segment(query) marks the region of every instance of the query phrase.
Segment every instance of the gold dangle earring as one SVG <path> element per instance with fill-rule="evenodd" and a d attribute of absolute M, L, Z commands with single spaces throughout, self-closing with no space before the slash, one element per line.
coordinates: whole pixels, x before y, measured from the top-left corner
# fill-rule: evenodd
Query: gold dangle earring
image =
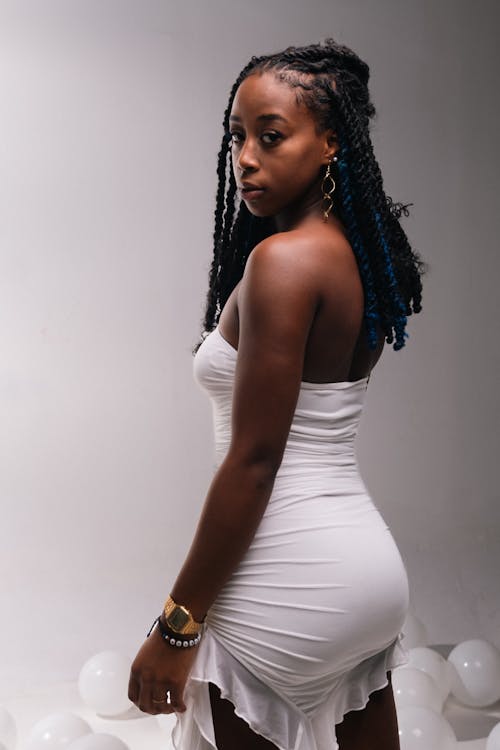
<path fill-rule="evenodd" d="M 334 156 L 328 163 L 326 172 L 322 182 L 323 202 L 323 220 L 325 223 L 328 219 L 329 214 L 333 206 L 332 196 L 336 186 L 335 182 L 330 172 L 330 167 L 333 162 L 337 162 L 337 156 Z M 331 186 L 328 186 L 329 182 Z"/>

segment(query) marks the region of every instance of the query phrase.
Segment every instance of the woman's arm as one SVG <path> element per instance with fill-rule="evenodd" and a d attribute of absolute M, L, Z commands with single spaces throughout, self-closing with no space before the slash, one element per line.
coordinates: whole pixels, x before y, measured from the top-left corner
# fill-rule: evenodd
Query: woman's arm
<path fill-rule="evenodd" d="M 202 620 L 224 584 L 229 578 L 251 543 L 270 497 L 275 477 L 281 462 L 296 405 L 302 376 L 305 348 L 310 328 L 320 301 L 317 266 L 304 244 L 289 234 L 274 235 L 258 245 L 249 257 L 238 295 L 239 339 L 232 408 L 232 436 L 227 455 L 216 473 L 210 486 L 189 553 L 170 593 L 175 601 L 187 607 L 197 621 Z"/>
<path fill-rule="evenodd" d="M 238 308 L 240 325 L 238 353 L 233 391 L 231 442 L 226 456 L 211 484 L 189 553 L 170 593 L 178 604 L 185 605 L 197 620 L 201 620 L 249 547 L 268 502 L 285 447 L 299 392 L 308 333 L 320 300 L 318 275 L 322 264 L 312 259 L 312 249 L 289 234 L 274 235 L 258 245 L 249 257 L 238 293 Z M 153 714 L 185 711 L 184 688 L 196 654 L 196 648 L 177 648 L 166 644 L 155 628 L 139 650 L 131 666 L 128 694 L 130 699 L 143 711 Z M 170 690 L 170 704 L 165 700 L 166 690 Z"/>

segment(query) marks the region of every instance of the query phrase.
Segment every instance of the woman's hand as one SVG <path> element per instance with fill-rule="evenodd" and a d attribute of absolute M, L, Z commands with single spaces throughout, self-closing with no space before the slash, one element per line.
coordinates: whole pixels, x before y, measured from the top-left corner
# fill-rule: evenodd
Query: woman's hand
<path fill-rule="evenodd" d="M 151 714 L 169 714 L 173 712 L 184 712 L 186 708 L 183 697 L 186 681 L 197 653 L 197 646 L 182 648 L 172 646 L 163 639 L 156 624 L 150 635 L 144 642 L 132 663 L 128 691 L 128 697 L 141 711 Z M 170 703 L 167 699 L 168 690 L 170 694 Z"/>

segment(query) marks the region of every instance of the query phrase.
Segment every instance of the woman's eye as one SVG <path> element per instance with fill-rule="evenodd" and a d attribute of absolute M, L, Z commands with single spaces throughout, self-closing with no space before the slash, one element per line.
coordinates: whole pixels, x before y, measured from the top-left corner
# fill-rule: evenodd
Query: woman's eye
<path fill-rule="evenodd" d="M 282 138 L 281 134 L 276 132 L 266 132 L 261 135 L 262 142 L 266 145 L 273 145 Z M 244 136 L 242 133 L 235 131 L 229 133 L 230 139 L 231 144 L 240 144 L 244 141 Z"/>
<path fill-rule="evenodd" d="M 281 138 L 281 134 L 280 134 L 276 132 L 267 132 L 262 135 L 262 139 L 265 141 L 263 142 L 269 144 L 273 144 L 275 143 Z M 265 138 L 269 138 L 271 140 L 264 140 Z"/>

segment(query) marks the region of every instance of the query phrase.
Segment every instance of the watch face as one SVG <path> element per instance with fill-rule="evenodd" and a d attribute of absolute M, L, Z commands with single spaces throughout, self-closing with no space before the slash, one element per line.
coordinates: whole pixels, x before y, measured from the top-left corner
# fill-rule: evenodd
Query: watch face
<path fill-rule="evenodd" d="M 168 623 L 173 630 L 180 632 L 185 625 L 189 620 L 189 614 L 183 609 L 179 606 L 176 606 L 170 614 L 167 619 Z"/>

